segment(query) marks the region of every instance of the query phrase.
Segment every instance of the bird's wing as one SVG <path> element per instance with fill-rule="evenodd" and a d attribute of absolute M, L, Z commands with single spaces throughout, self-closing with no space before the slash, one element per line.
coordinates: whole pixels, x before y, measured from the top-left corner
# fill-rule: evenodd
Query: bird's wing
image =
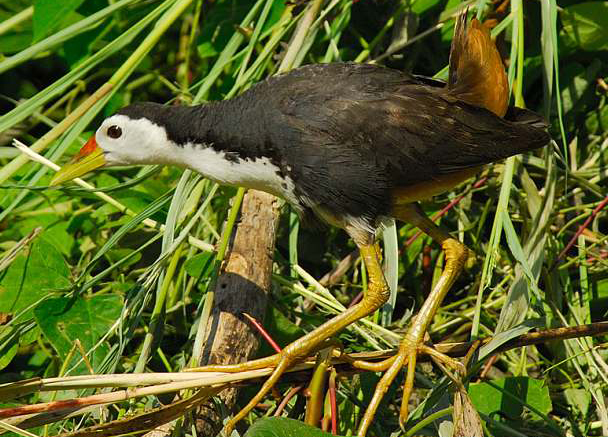
<path fill-rule="evenodd" d="M 330 210 L 358 217 L 365 213 L 373 217 L 389 213 L 392 190 L 433 181 L 445 181 L 445 177 L 545 145 L 549 141 L 540 116 L 528 111 L 525 121 L 521 112 L 502 118 L 483 108 L 476 107 L 451 95 L 446 88 L 437 87 L 397 71 L 379 67 L 348 64 L 314 66 L 314 74 L 303 74 L 300 78 L 288 76 L 289 86 L 276 87 L 272 98 L 260 110 L 272 136 L 269 144 L 282 144 L 280 151 L 282 166 L 294 181 L 300 195 L 312 199 Z"/>
<path fill-rule="evenodd" d="M 502 119 L 488 110 L 471 105 L 452 96 L 442 89 L 430 87 L 424 84 L 408 82 L 372 95 L 365 93 L 329 97 L 325 94 L 323 104 L 315 104 L 312 97 L 309 104 L 299 103 L 282 114 L 283 123 L 300 133 L 300 142 L 307 144 L 307 151 L 329 159 L 335 154 L 353 154 L 373 170 L 385 173 L 393 186 L 414 184 L 482 165 L 546 145 L 549 140 L 542 118 L 530 111 L 514 110 Z"/>

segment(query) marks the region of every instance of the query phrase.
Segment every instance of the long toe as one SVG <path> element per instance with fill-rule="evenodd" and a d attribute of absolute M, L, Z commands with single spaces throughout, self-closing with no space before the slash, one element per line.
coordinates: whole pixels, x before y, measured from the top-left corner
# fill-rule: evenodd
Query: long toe
<path fill-rule="evenodd" d="M 295 361 L 291 354 L 282 352 L 279 356 L 280 358 L 278 363 L 272 374 L 270 376 L 264 383 L 256 395 L 250 400 L 248 404 L 235 415 L 226 425 L 224 429 L 224 433 L 226 436 L 230 436 L 236 424 L 241 420 L 256 406 L 278 381 L 281 376 L 293 365 Z"/>
<path fill-rule="evenodd" d="M 357 435 L 361 437 L 365 436 L 373 420 L 382 399 L 392 383 L 403 367 L 407 364 L 407 371 L 404 389 L 404 395 L 400 415 L 400 424 L 404 424 L 407 417 L 407 407 L 413 386 L 417 356 L 422 345 L 420 341 L 410 340 L 407 335 L 402 341 L 396 355 L 384 363 L 390 364 L 378 383 L 371 401 L 360 423 Z"/>
<path fill-rule="evenodd" d="M 373 396 L 359 425 L 357 436 L 364 437 L 372 423 L 381 401 L 390 386 L 403 367 L 407 366 L 399 418 L 400 427 L 404 428 L 409 415 L 409 405 L 414 385 L 416 363 L 419 354 L 429 355 L 449 377 L 454 378 L 450 371 L 461 372 L 463 367 L 461 363 L 439 352 L 432 347 L 424 344 L 422 339 L 412 339 L 407 334 L 402 341 L 396 355 L 384 361 L 378 367 L 366 364 L 358 367 L 373 371 L 385 371 L 377 385 Z"/>
<path fill-rule="evenodd" d="M 253 370 L 263 369 L 269 367 L 277 367 L 281 359 L 281 354 L 276 354 L 267 357 L 236 364 L 230 364 L 210 365 L 192 368 L 188 369 L 188 371 L 197 372 L 214 372 L 237 373 Z"/>
<path fill-rule="evenodd" d="M 390 365 L 378 383 L 373 396 L 359 425 L 357 436 L 360 437 L 364 437 L 371 425 L 382 399 L 397 375 L 405 363 L 406 356 L 399 351 L 392 361 L 386 360 Z"/>

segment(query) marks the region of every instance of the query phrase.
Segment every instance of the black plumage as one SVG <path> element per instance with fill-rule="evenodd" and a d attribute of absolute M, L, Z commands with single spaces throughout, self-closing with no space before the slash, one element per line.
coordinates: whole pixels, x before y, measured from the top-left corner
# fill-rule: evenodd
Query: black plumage
<path fill-rule="evenodd" d="M 257 84 L 241 95 L 230 100 L 190 107 L 137 103 L 122 109 L 119 113 L 135 119 L 144 117 L 165 128 L 169 138 L 178 145 L 193 143 L 225 152 L 228 159 L 234 162 L 267 158 L 280 169 L 281 176 L 293 180 L 299 208 L 325 212 L 338 219 L 349 216 L 361 220 L 372 230 L 382 217 L 391 214 L 391 193 L 397 189 L 435 180 L 546 145 L 550 140 L 543 119 L 531 111 L 511 107 L 503 119 L 488 110 L 461 101 L 439 82 L 413 76 L 380 66 L 349 63 L 333 63 L 306 66 Z"/>

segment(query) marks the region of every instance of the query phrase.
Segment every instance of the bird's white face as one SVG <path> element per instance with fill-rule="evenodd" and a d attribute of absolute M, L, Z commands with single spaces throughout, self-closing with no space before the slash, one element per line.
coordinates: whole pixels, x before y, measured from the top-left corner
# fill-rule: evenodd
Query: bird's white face
<path fill-rule="evenodd" d="M 132 119 L 124 115 L 113 115 L 105 120 L 96 132 L 95 139 L 98 146 L 103 152 L 105 166 L 144 164 L 175 164 L 174 159 L 175 145 L 167 137 L 165 129 L 144 118 Z"/>
<path fill-rule="evenodd" d="M 179 161 L 181 154 L 178 147 L 168 139 L 165 129 L 145 118 L 132 119 L 124 115 L 118 114 L 107 118 L 74 158 L 57 173 L 51 182 L 52 186 L 75 178 L 101 167 L 124 165 L 151 164 L 181 164 Z"/>

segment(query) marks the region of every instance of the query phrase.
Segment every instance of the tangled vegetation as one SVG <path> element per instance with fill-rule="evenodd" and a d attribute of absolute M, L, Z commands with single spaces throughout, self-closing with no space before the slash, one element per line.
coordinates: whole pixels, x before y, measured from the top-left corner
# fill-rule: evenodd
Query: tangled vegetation
<path fill-rule="evenodd" d="M 391 387 L 369 433 L 376 436 L 450 435 L 464 414 L 453 409 L 454 396 L 480 413 L 483 434 L 490 436 L 608 436 L 608 356 L 601 328 L 608 311 L 608 218 L 604 208 L 608 202 L 608 1 L 437 0 L 316 0 L 287 3 L 283 0 L 0 0 L 0 322 L 0 383 L 29 381 L 0 387 L 0 429 L 15 435 L 89 435 L 95 425 L 99 435 L 139 434 L 168 421 L 174 435 L 205 435 L 191 412 L 223 387 L 214 377 L 176 373 L 196 364 L 222 259 L 234 230 L 243 190 L 219 186 L 191 172 L 169 167 L 119 168 L 90 174 L 83 184 L 50 189 L 53 163 L 61 165 L 76 153 L 104 117 L 133 101 L 191 104 L 231 98 L 267 76 L 304 64 L 341 61 L 374 62 L 405 71 L 445 79 L 455 17 L 465 7 L 491 25 L 507 67 L 513 103 L 545 115 L 555 144 L 533 154 L 514 157 L 485 169 L 478 177 L 423 204 L 423 208 L 469 247 L 475 258 L 453 288 L 429 329 L 433 343 L 459 342 L 492 337 L 469 361 L 470 374 L 462 393 L 432 364 L 419 365 L 413 410 L 403 432 L 398 422 L 402 377 Z M 366 272 L 346 234 L 335 229 L 310 229 L 300 225 L 295 214 L 284 205 L 277 230 L 270 301 L 263 325 L 281 347 L 347 307 L 366 286 Z M 392 349 L 444 265 L 440 248 L 407 224 L 386 227 L 382 239 L 393 304 L 344 331 L 338 339 L 347 353 Z M 302 420 L 306 411 L 304 390 L 311 373 L 304 371 L 278 385 L 278 397 L 270 397 L 235 431 L 252 437 L 265 435 L 267 425 L 277 433 L 319 436 L 324 433 L 291 422 L 258 420 L 275 414 Z M 329 378 L 336 385 L 337 433 L 344 436 L 354 433 L 380 375 L 341 368 Z M 549 341 L 506 350 L 502 345 L 527 332 L 584 325 L 597 326 L 599 335 Z M 240 405 L 250 399 L 258 380 L 240 391 Z M 325 394 L 310 390 L 309 398 L 323 407 Z M 28 154 L 11 144 L 14 138 L 35 153 Z M 219 420 L 231 415 L 219 407 Z M 263 344 L 260 357 L 272 352 Z"/>

